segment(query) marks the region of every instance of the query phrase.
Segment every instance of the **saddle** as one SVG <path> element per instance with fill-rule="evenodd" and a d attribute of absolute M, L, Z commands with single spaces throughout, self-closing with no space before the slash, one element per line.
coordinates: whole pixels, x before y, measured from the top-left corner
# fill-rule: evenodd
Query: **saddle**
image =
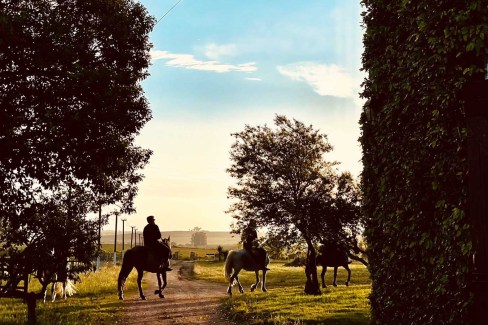
<path fill-rule="evenodd" d="M 267 268 L 267 254 L 265 250 L 263 248 L 259 247 L 253 247 L 250 249 L 246 249 L 250 256 L 254 261 L 254 262 L 259 268 L 267 271 L 270 268 Z"/>
<path fill-rule="evenodd" d="M 155 268 L 161 269 L 163 271 L 169 271 L 173 270 L 169 267 L 170 263 L 169 260 L 171 257 L 171 249 L 169 252 L 168 257 L 164 256 L 164 247 L 162 246 L 166 246 L 169 250 L 168 246 L 158 242 L 157 245 L 151 246 L 145 246 L 148 248 L 147 261 L 148 265 L 152 265 Z"/>

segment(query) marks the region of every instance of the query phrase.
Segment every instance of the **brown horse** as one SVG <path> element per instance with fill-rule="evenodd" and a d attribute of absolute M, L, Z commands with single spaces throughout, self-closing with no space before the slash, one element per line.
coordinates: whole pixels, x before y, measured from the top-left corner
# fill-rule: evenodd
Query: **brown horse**
<path fill-rule="evenodd" d="M 164 298 L 163 291 L 167 284 L 167 277 L 166 270 L 162 267 L 163 261 L 168 263 L 172 256 L 170 244 L 170 238 L 168 238 L 163 240 L 162 246 L 162 252 L 158 252 L 154 247 L 142 246 L 136 246 L 126 251 L 124 254 L 122 265 L 118 278 L 118 293 L 119 299 L 124 300 L 123 291 L 126 279 L 134 267 L 135 267 L 138 273 L 137 282 L 140 296 L 142 300 L 146 300 L 146 299 L 143 293 L 141 284 L 143 275 L 145 271 L 157 274 L 158 284 L 158 290 L 155 291 L 155 294 L 159 294 L 159 298 Z M 161 284 L 161 274 L 163 279 L 163 287 Z"/>
<path fill-rule="evenodd" d="M 347 280 L 345 284 L 348 286 L 350 281 L 351 271 L 348 264 L 352 262 L 349 258 L 347 250 L 337 245 L 329 244 L 327 245 L 323 245 L 319 250 L 316 261 L 318 265 L 322 265 L 322 274 L 321 272 L 322 287 L 325 288 L 326 286 L 324 279 L 327 267 L 334 267 L 333 286 L 337 286 L 336 280 L 337 276 L 337 270 L 339 266 L 343 267 L 347 270 L 348 274 Z"/>

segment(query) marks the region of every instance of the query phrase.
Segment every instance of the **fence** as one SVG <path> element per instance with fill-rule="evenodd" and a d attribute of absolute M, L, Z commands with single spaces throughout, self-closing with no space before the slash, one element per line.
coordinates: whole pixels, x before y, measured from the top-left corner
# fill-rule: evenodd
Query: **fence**
<path fill-rule="evenodd" d="M 0 296 L 7 293 L 7 292 L 11 293 L 15 291 L 18 291 L 26 293 L 28 292 L 28 275 L 24 272 L 20 272 L 16 268 L 16 266 L 11 264 L 11 259 L 7 256 L 0 256 Z"/>

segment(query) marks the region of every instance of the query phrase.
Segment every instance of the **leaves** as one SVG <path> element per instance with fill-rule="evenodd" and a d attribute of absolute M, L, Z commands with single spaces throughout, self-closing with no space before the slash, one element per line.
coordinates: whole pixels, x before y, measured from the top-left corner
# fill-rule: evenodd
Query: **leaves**
<path fill-rule="evenodd" d="M 478 0 L 457 3 L 450 1 L 361 1 L 366 6 L 362 21 L 366 27 L 364 38 L 363 68 L 369 74 L 364 86 L 363 97 L 369 100 L 361 119 L 363 156 L 362 189 L 371 276 L 373 280 L 373 293 L 371 297 L 373 320 L 378 323 L 469 323 L 469 309 L 470 293 L 467 287 L 472 248 L 467 212 L 467 143 L 465 107 L 462 90 L 470 79 L 484 77 L 488 10 L 485 2 Z"/>
<path fill-rule="evenodd" d="M 103 215 L 99 223 L 105 223 L 110 214 L 130 213 L 134 211 L 133 200 L 137 192 L 137 185 L 143 177 L 140 171 L 148 162 L 152 151 L 135 146 L 133 139 L 152 115 L 139 83 L 146 77 L 149 63 L 149 32 L 155 22 L 140 4 L 130 0 L 47 1 L 20 1 L 0 0 L 0 42 L 2 49 L 0 56 L 0 183 L 0 244 L 14 258 L 18 256 L 20 262 L 27 255 L 31 261 L 27 274 L 46 263 L 53 250 L 62 261 L 71 256 L 88 264 L 96 253 L 96 233 L 100 224 L 92 218 L 102 205 L 111 211 Z"/>
<path fill-rule="evenodd" d="M 228 211 L 237 221 L 234 231 L 242 230 L 251 218 L 268 229 L 267 244 L 273 247 L 288 247 L 306 240 L 310 250 L 313 241 L 334 240 L 348 241 L 360 233 L 361 217 L 359 199 L 359 188 L 349 173 L 338 174 L 333 167 L 338 163 L 325 161 L 323 155 L 332 150 L 325 134 L 321 134 L 311 126 L 307 126 L 301 122 L 277 115 L 275 119 L 275 129 L 265 126 L 246 126 L 244 131 L 234 134 L 236 141 L 232 146 L 230 154 L 232 163 L 228 171 L 236 180 L 236 185 L 229 188 L 228 196 L 236 201 Z"/>

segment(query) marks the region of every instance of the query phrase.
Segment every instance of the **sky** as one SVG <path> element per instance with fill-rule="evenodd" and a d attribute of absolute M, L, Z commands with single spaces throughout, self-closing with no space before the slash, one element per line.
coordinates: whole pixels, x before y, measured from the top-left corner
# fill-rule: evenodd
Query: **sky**
<path fill-rule="evenodd" d="M 161 231 L 188 230 L 197 227 L 210 231 L 230 231 L 231 217 L 225 212 L 230 206 L 226 190 L 234 181 L 225 171 L 230 165 L 229 152 L 234 139 L 230 134 L 242 131 L 246 125 L 272 125 L 277 113 L 298 120 L 326 134 L 334 149 L 324 159 L 341 161 L 340 170 L 347 170 L 358 177 L 361 170 L 360 128 L 358 123 L 363 102 L 359 97 L 364 73 L 360 71 L 362 49 L 361 7 L 358 0 L 140 0 L 148 11 L 158 22 L 150 34 L 152 44 L 150 74 L 142 83 L 153 117 L 136 139 L 137 145 L 154 150 L 150 162 L 142 172 L 145 176 L 139 187 L 139 193 L 135 201 L 136 213 L 121 217 L 127 219 L 124 227 L 134 226 L 142 230 L 148 215 L 154 215 Z M 116 223 L 112 220 L 103 230 L 114 230 Z"/>

